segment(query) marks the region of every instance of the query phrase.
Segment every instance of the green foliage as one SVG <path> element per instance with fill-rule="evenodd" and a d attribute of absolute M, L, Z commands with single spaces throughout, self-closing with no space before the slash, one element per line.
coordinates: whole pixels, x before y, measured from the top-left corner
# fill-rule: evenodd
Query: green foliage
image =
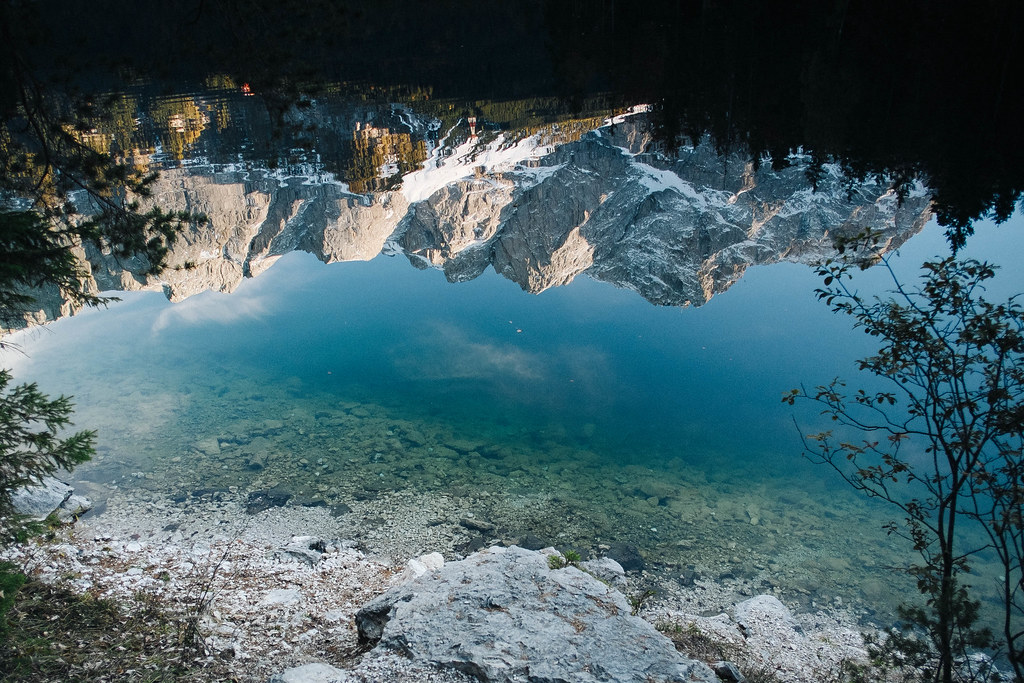
<path fill-rule="evenodd" d="M 582 559 L 580 553 L 574 550 L 566 550 L 563 554 L 548 555 L 548 567 L 553 570 L 560 569 L 571 566 L 578 568 Z"/>
<path fill-rule="evenodd" d="M 23 317 L 40 289 L 55 288 L 63 300 L 76 307 L 100 305 L 110 301 L 90 290 L 79 251 L 86 242 L 119 257 L 140 257 L 149 273 L 162 269 L 169 248 L 184 223 L 206 219 L 183 212 L 166 212 L 158 207 L 143 212 L 138 198 L 147 197 L 157 174 L 113 156 L 110 148 L 131 145 L 135 103 L 122 95 L 93 99 L 42 86 L 20 54 L 7 45 L 8 55 L 3 71 L 8 87 L 3 93 L 3 120 L 0 124 L 0 193 L 8 210 L 0 210 L 0 327 L 10 327 Z M 95 435 L 91 430 L 64 435 L 73 407 L 68 397 L 48 398 L 34 383 L 10 387 L 11 373 L 0 369 L 0 530 L 2 543 L 23 539 L 29 530 L 13 518 L 12 493 L 60 469 L 69 469 L 91 457 Z M 85 206 L 83 214 L 71 200 L 72 191 Z"/>
<path fill-rule="evenodd" d="M 908 539 L 921 562 L 909 568 L 927 602 L 926 609 L 909 607 L 904 612 L 911 624 L 924 630 L 937 653 L 937 680 L 951 681 L 954 659 L 970 649 L 991 645 L 991 634 L 978 626 L 979 609 L 963 579 L 971 571 L 967 560 L 982 550 L 994 550 L 1004 566 L 1001 587 L 1004 612 L 1001 642 L 1019 678 L 1024 676 L 1024 575 L 1024 462 L 1024 312 L 1013 298 L 997 305 L 983 298 L 985 283 L 996 275 L 994 266 L 968 259 L 949 258 L 924 264 L 920 284 L 915 289 L 901 284 L 878 249 L 875 236 L 867 232 L 841 244 L 842 258 L 824 263 L 819 270 L 824 286 L 817 295 L 837 312 L 853 316 L 856 326 L 881 342 L 878 353 L 858 362 L 859 369 L 877 377 L 871 389 L 848 390 L 838 378 L 811 391 L 796 388 L 782 397 L 791 406 L 797 399 L 815 402 L 838 430 L 860 432 L 869 438 L 850 442 L 832 430 L 805 436 L 805 454 L 813 461 L 833 467 L 852 488 L 897 507 L 902 517 L 886 525 L 888 533 Z M 849 285 L 853 269 L 880 262 L 890 273 L 896 286 L 890 298 L 867 300 Z M 964 548 L 959 531 L 967 524 L 982 530 L 988 543 Z"/>
<path fill-rule="evenodd" d="M 187 591 L 171 599 L 164 597 L 161 589 L 139 592 L 130 597 L 116 600 L 98 599 L 93 594 L 70 589 L 61 581 L 46 583 L 22 576 L 13 565 L 0 564 L 0 587 L 10 599 L 0 598 L 1 615 L 6 614 L 10 627 L 6 633 L 0 628 L 0 681 L 56 680 L 165 681 L 192 680 L 235 680 L 220 659 L 211 658 L 201 628 L 201 622 L 212 602 L 219 573 L 228 560 L 228 547 L 213 566 L 195 568 L 190 576 L 177 578 L 186 582 Z M 167 571 L 159 571 L 154 577 L 166 583 L 173 578 Z"/>
<path fill-rule="evenodd" d="M 0 324 L 11 326 L 33 302 L 31 290 L 49 286 L 56 286 L 63 298 L 76 306 L 105 304 L 112 299 L 97 296 L 82 285 L 86 276 L 72 248 L 74 236 L 65 231 L 53 228 L 40 214 L 29 211 L 0 211 L 0 317 Z"/>
<path fill-rule="evenodd" d="M 0 370 L 0 531 L 8 531 L 13 525 L 12 494 L 18 489 L 40 482 L 42 478 L 60 469 L 69 469 L 89 459 L 93 452 L 95 433 L 91 431 L 82 431 L 66 436 L 60 434 L 70 423 L 72 404 L 69 397 L 61 396 L 52 400 L 40 391 L 36 384 L 24 384 L 8 388 L 12 377 L 7 370 Z"/>
<path fill-rule="evenodd" d="M 16 566 L 8 562 L 0 562 L 0 638 L 5 637 L 8 629 L 7 615 L 14 604 L 15 597 L 19 590 L 26 580 L 25 575 L 18 571 Z"/>

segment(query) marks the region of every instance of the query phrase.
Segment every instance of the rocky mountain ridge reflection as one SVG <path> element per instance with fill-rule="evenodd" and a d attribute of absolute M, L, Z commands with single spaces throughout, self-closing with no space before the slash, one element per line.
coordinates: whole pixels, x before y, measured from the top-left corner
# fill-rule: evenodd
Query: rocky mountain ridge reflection
<path fill-rule="evenodd" d="M 85 252 L 93 281 L 99 290 L 161 290 L 174 302 L 206 290 L 230 292 L 245 278 L 259 275 L 281 256 L 295 250 L 310 252 L 325 263 L 371 259 L 381 254 L 406 256 L 415 267 L 441 269 L 452 283 L 478 277 L 489 267 L 533 293 L 568 283 L 581 274 L 632 290 L 657 305 L 701 305 L 736 282 L 749 266 L 783 261 L 816 262 L 831 253 L 834 236 L 870 227 L 881 231 L 892 249 L 920 230 L 930 217 L 929 200 L 922 188 L 901 202 L 884 182 L 851 183 L 838 171 L 827 174 L 812 192 L 800 157 L 778 172 L 765 163 L 757 168 L 740 157 L 719 156 L 708 141 L 667 154 L 655 149 L 644 113 L 620 117 L 568 144 L 549 145 L 539 135 L 507 143 L 501 136 L 484 144 L 472 135 L 455 148 L 441 141 L 431 148 L 422 169 L 406 174 L 397 189 L 360 195 L 314 164 L 274 169 L 245 164 L 189 163 L 163 171 L 151 199 L 165 208 L 204 212 L 210 220 L 180 237 L 161 276 L 140 276 L 145 264 L 120 261 L 87 245 Z M 58 302 L 53 302 L 36 316 L 40 319 L 61 315 Z"/>

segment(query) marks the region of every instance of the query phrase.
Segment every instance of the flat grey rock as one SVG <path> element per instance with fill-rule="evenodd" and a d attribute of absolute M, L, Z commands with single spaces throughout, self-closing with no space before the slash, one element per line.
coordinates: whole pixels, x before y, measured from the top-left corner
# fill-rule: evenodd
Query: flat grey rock
<path fill-rule="evenodd" d="M 263 599 L 261 604 L 274 604 L 285 605 L 297 603 L 301 598 L 301 592 L 297 589 L 271 589 Z"/>
<path fill-rule="evenodd" d="M 269 679 L 267 683 L 334 683 L 344 680 L 344 672 L 332 666 L 322 663 L 314 663 L 295 667 L 274 675 Z"/>
<path fill-rule="evenodd" d="M 69 521 L 93 507 L 86 497 L 73 495 L 75 490 L 69 485 L 52 476 L 44 478 L 40 484 L 16 490 L 11 497 L 15 512 L 36 520 L 42 520 L 56 512 L 60 521 Z"/>
<path fill-rule="evenodd" d="M 322 558 L 327 549 L 323 540 L 314 536 L 295 536 L 285 545 L 272 552 L 280 560 L 297 560 L 311 566 L 315 566 Z"/>
<path fill-rule="evenodd" d="M 577 683 L 612 681 L 623 683 L 718 683 L 715 675 L 705 664 L 685 658 L 652 625 L 630 614 L 630 606 L 624 595 L 573 566 L 551 571 L 545 554 L 515 547 L 486 549 L 393 589 L 364 606 L 355 617 L 361 641 L 426 664 L 460 671 L 486 682 Z"/>
<path fill-rule="evenodd" d="M 71 522 L 84 513 L 92 509 L 92 504 L 90 500 L 83 496 L 72 494 L 55 510 L 58 518 L 61 522 Z"/>
<path fill-rule="evenodd" d="M 625 572 L 621 565 L 615 560 L 609 557 L 603 557 L 585 561 L 580 564 L 581 569 L 605 583 L 609 584 L 617 589 L 622 590 L 626 588 L 627 584 L 625 577 Z"/>

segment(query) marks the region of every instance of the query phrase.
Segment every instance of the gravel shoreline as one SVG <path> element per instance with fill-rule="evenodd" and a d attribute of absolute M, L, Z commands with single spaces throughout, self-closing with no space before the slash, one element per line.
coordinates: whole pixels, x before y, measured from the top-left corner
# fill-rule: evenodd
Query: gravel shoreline
<path fill-rule="evenodd" d="M 122 489 L 110 494 L 102 512 L 85 516 L 52 543 L 29 544 L 6 550 L 5 557 L 44 582 L 62 582 L 97 596 L 125 599 L 144 591 L 171 604 L 191 604 L 203 593 L 210 601 L 199 623 L 209 654 L 196 674 L 197 680 L 229 677 L 240 681 L 263 681 L 278 671 L 312 662 L 326 662 L 343 669 L 351 681 L 407 680 L 449 682 L 472 680 L 458 673 L 417 666 L 399 656 L 360 652 L 354 622 L 355 612 L 368 601 L 402 580 L 407 560 L 437 550 L 449 561 L 460 559 L 449 530 L 431 522 L 449 501 L 442 495 L 419 495 L 373 501 L 338 517 L 325 507 L 278 506 L 249 516 L 242 500 L 212 500 L 181 505 L 152 493 Z M 747 665 L 795 683 L 828 680 L 845 660 L 863 660 L 865 649 L 854 615 L 841 609 L 797 613 L 791 623 L 770 624 L 745 638 L 727 616 L 714 613 L 745 598 L 742 589 L 700 579 L 690 585 L 661 590 L 641 616 L 668 632 L 699 632 L 720 642 Z M 314 537 L 323 543 L 306 558 L 295 537 Z M 363 522 L 385 512 L 391 523 L 380 528 Z"/>

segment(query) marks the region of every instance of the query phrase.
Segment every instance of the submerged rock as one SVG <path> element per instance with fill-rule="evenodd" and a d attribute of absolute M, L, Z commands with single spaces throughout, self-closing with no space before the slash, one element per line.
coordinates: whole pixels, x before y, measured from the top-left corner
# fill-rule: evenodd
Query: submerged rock
<path fill-rule="evenodd" d="M 424 575 L 373 600 L 357 612 L 356 621 L 361 642 L 404 655 L 415 661 L 457 670 L 489 682 L 535 681 L 584 683 L 588 681 L 717 683 L 715 675 L 707 666 L 678 654 L 669 640 L 644 621 L 630 615 L 629 603 L 621 593 L 576 568 L 550 569 L 545 554 L 513 546 L 509 548 L 493 547 Z"/>
<path fill-rule="evenodd" d="M 218 456 L 221 452 L 220 443 L 218 439 L 214 437 L 208 437 L 196 442 L 195 447 L 198 451 L 208 456 Z"/>
<path fill-rule="evenodd" d="M 468 529 L 478 531 L 485 533 L 492 533 L 496 528 L 496 526 L 490 522 L 472 517 L 465 517 L 460 520 L 460 525 Z"/>
<path fill-rule="evenodd" d="M 607 556 L 618 562 L 625 571 L 640 571 L 645 568 L 646 563 L 638 548 L 632 544 L 618 542 L 611 544 L 606 552 Z"/>
<path fill-rule="evenodd" d="M 255 514 L 274 507 L 280 507 L 286 505 L 292 497 L 291 493 L 279 487 L 273 489 L 254 491 L 249 494 L 246 508 L 246 512 L 250 514 Z"/>
<path fill-rule="evenodd" d="M 535 534 L 527 534 L 520 538 L 518 544 L 519 546 L 528 550 L 540 550 L 551 545 Z"/>

